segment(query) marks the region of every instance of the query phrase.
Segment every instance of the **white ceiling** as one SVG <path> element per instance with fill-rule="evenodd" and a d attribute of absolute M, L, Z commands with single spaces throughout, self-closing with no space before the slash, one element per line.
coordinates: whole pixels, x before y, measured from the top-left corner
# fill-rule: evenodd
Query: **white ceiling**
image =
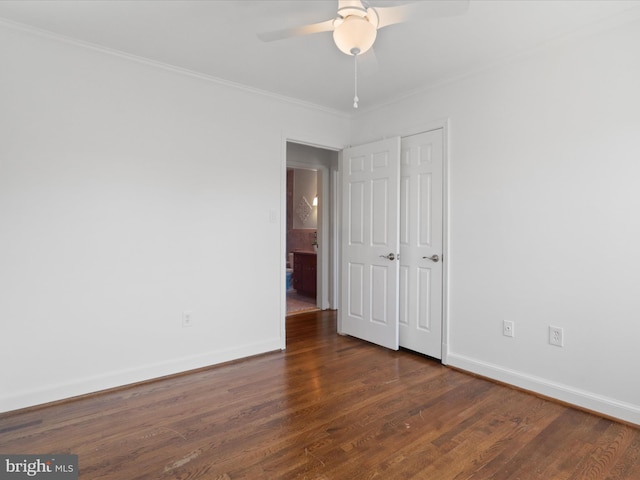
<path fill-rule="evenodd" d="M 326 20 L 336 16 L 337 1 L 333 0 L 238 0 L 234 1 L 148 0 L 20 1 L 0 0 L 0 18 L 34 27 L 61 35 L 258 89 L 351 113 L 354 83 L 353 58 L 343 54 L 334 46 L 330 32 L 267 43 L 260 41 L 255 34 Z M 437 18 L 417 18 L 407 23 L 388 27 L 379 31 L 375 46 L 378 68 L 375 73 L 361 72 L 359 80 L 360 107 L 365 109 L 417 90 L 486 68 L 542 45 L 640 16 L 640 0 L 471 0 L 468 10 L 460 16 Z M 371 5 L 389 5 L 395 2 L 372 0 Z"/>

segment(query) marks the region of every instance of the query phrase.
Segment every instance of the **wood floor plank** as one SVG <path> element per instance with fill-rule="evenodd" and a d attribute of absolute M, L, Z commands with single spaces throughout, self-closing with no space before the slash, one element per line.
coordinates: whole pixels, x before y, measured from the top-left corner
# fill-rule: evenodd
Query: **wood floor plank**
<path fill-rule="evenodd" d="M 395 352 L 348 337 L 336 335 L 336 312 L 316 312 L 287 318 L 287 350 L 259 356 L 181 375 L 42 407 L 0 415 L 0 450 L 4 453 L 78 453 L 81 479 L 94 480 L 296 479 L 563 480 L 640 480 L 640 430 L 448 368 L 431 359 L 404 351 Z"/>

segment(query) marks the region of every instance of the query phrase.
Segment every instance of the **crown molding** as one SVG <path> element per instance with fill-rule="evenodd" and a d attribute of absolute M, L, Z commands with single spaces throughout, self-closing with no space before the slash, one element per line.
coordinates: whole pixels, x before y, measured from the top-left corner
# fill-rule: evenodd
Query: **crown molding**
<path fill-rule="evenodd" d="M 0 26 L 20 31 L 37 36 L 106 54 L 167 71 L 194 78 L 237 90 L 305 108 L 344 118 L 351 118 L 351 115 L 346 112 L 302 100 L 253 87 L 243 84 L 219 78 L 211 75 L 158 61 L 101 45 L 67 36 L 29 25 L 2 18 L 0 18 Z"/>

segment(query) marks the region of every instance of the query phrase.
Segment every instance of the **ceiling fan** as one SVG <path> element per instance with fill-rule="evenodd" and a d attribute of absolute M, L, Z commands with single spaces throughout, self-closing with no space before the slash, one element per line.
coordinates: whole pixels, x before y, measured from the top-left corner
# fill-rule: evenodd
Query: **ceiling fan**
<path fill-rule="evenodd" d="M 437 0 L 406 2 L 390 1 L 375 3 L 387 5 L 374 7 L 367 0 L 338 0 L 337 17 L 317 23 L 275 31 L 257 34 L 261 40 L 268 42 L 323 32 L 333 32 L 333 39 L 336 45 L 343 53 L 356 57 L 355 66 L 355 87 L 354 108 L 358 108 L 357 85 L 357 57 L 370 50 L 375 42 L 378 30 L 388 26 L 408 21 L 418 17 L 437 17 L 457 15 L 467 11 L 469 4 L 469 0 Z"/>

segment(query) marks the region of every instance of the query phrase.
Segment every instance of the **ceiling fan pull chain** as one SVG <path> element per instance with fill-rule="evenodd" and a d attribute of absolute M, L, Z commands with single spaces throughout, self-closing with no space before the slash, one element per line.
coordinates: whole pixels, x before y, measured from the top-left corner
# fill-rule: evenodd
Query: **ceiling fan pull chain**
<path fill-rule="evenodd" d="M 358 105 L 359 99 L 357 95 L 357 59 L 358 55 L 356 54 L 352 56 L 354 56 L 354 93 L 355 91 L 354 99 L 353 108 L 357 109 Z"/>

